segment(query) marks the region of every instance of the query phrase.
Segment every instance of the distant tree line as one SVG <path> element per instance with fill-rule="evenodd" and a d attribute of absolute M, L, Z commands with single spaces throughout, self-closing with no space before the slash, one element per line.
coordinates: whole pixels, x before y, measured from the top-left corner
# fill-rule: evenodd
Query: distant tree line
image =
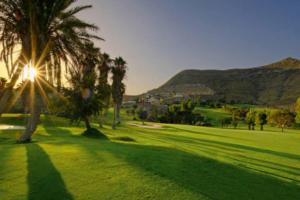
<path fill-rule="evenodd" d="M 264 125 L 269 124 L 272 126 L 276 126 L 281 128 L 283 133 L 285 128 L 291 127 L 295 124 L 296 120 L 296 114 L 286 109 L 279 109 L 272 111 L 266 112 L 268 111 L 257 111 L 254 109 L 241 108 L 233 107 L 228 107 L 225 109 L 231 113 L 231 117 L 224 118 L 221 122 L 222 126 L 223 127 L 227 127 L 231 124 L 234 128 L 238 128 L 237 127 L 240 122 L 245 122 L 247 125 L 249 130 L 255 130 L 255 126 L 258 125 L 260 129 L 260 130 L 264 130 Z"/>
<path fill-rule="evenodd" d="M 213 103 L 213 101 L 200 101 L 184 100 L 180 103 L 178 103 L 167 105 L 167 109 L 164 111 L 158 106 L 153 105 L 149 108 L 145 108 L 141 106 L 127 109 L 127 114 L 132 115 L 134 119 L 138 118 L 143 121 L 148 121 L 164 123 L 185 124 L 203 126 L 213 126 L 212 120 L 218 120 L 216 119 L 211 119 L 205 116 L 201 110 L 201 107 L 212 108 L 222 108 L 225 112 L 229 113 L 229 116 L 218 119 L 221 127 L 224 128 L 230 127 L 237 128 L 241 124 L 246 124 L 249 130 L 255 130 L 257 126 L 260 130 L 264 130 L 264 126 L 268 124 L 274 126 L 281 128 L 282 132 L 287 128 L 294 126 L 296 122 L 296 113 L 300 116 L 300 99 L 298 99 L 295 113 L 287 109 L 281 109 L 265 110 L 252 108 L 225 104 L 225 101 L 218 101 Z"/>

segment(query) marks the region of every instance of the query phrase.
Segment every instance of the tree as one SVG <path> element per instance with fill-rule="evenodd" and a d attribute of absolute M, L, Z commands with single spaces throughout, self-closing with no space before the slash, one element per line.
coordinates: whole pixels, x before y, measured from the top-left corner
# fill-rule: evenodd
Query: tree
<path fill-rule="evenodd" d="M 39 76 L 35 78 L 36 84 L 34 84 L 33 91 L 42 90 L 43 87 L 51 87 L 56 86 L 58 90 L 61 86 L 62 62 L 68 70 L 69 63 L 78 63 L 78 59 L 84 42 L 93 39 L 102 39 L 94 35 L 91 35 L 87 30 L 97 30 L 96 26 L 87 23 L 77 18 L 75 14 L 92 6 L 73 6 L 74 0 L 54 0 L 50 1 L 40 0 L 33 0 L 29 1 L 25 0 L 1 0 L 0 5 L 0 42 L 4 48 L 1 49 L 0 58 L 5 64 L 9 78 L 7 85 L 0 100 L 0 114 L 6 110 L 6 102 L 9 102 L 12 95 L 13 88 L 19 79 L 25 65 L 30 63 L 38 72 Z M 40 105 L 36 103 L 32 103 L 30 111 L 30 116 L 24 132 L 18 140 L 21 142 L 30 142 L 31 136 L 35 131 L 40 117 Z M 31 103 L 36 99 L 36 92 L 30 95 Z M 17 56 L 12 56 L 13 52 L 20 52 Z"/>
<path fill-rule="evenodd" d="M 257 116 L 256 117 L 256 123 L 260 125 L 260 130 L 263 131 L 263 127 L 266 123 L 267 125 L 267 117 L 268 117 L 266 113 L 264 112 L 259 112 Z"/>
<path fill-rule="evenodd" d="M 225 117 L 227 118 L 223 118 L 221 121 L 221 124 L 222 128 L 227 127 L 231 124 L 232 124 L 232 117 Z"/>
<path fill-rule="evenodd" d="M 231 122 L 232 126 L 236 129 L 239 123 L 239 121 L 242 117 L 242 113 L 240 109 L 236 108 L 234 109 L 232 109 L 232 118 Z"/>
<path fill-rule="evenodd" d="M 278 110 L 280 111 L 273 112 L 270 116 L 269 120 L 271 124 L 274 124 L 281 128 L 282 132 L 284 132 L 284 128 L 290 127 L 294 125 L 295 121 L 295 114 L 287 110 Z"/>
<path fill-rule="evenodd" d="M 127 68 L 126 64 L 127 64 L 125 60 L 122 59 L 124 58 L 119 57 L 114 60 L 114 65 L 111 69 L 113 75 L 112 78 L 113 82 L 112 83 L 112 95 L 114 106 L 114 116 L 112 128 L 115 129 L 116 125 L 120 123 L 120 111 L 123 99 L 123 96 L 125 92 L 125 84 L 122 82 L 125 77 Z"/>
<path fill-rule="evenodd" d="M 99 76 L 98 81 L 98 86 L 97 88 L 100 95 L 100 99 L 103 103 L 103 108 L 101 112 L 100 113 L 100 120 L 99 124 L 101 128 L 103 125 L 103 120 L 104 116 L 108 109 L 110 104 L 111 88 L 111 87 L 108 83 L 108 76 L 112 66 L 113 61 L 107 53 L 103 53 L 102 55 L 101 53 L 101 61 L 98 67 Z"/>
<path fill-rule="evenodd" d="M 253 130 L 255 129 L 255 125 L 256 113 L 254 110 L 250 109 L 247 114 L 246 117 L 246 123 L 248 124 L 248 128 L 249 130 Z"/>
<path fill-rule="evenodd" d="M 148 117 L 148 113 L 147 110 L 143 108 L 139 108 L 137 112 L 138 115 L 140 120 L 141 120 L 143 125 L 145 124 L 144 121 L 145 123 L 145 119 L 146 121 Z"/>
<path fill-rule="evenodd" d="M 84 48 L 88 49 L 87 53 L 82 56 L 81 64 L 73 68 L 70 72 L 69 82 L 72 88 L 66 90 L 66 92 L 69 102 L 68 110 L 72 113 L 71 117 L 73 121 L 79 121 L 83 120 L 85 124 L 87 131 L 92 128 L 89 121 L 89 117 L 93 115 L 98 115 L 102 107 L 101 102 L 98 97 L 96 91 L 96 79 L 97 77 L 96 72 L 96 68 L 98 63 L 98 59 L 97 55 L 100 49 L 95 48 L 92 43 L 86 43 Z"/>

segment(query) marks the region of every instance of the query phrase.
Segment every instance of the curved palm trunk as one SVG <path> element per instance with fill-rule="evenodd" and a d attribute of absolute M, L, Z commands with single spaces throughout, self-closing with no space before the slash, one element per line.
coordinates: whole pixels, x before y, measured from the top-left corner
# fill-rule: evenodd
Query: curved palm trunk
<path fill-rule="evenodd" d="M 23 143 L 30 142 L 32 136 L 36 130 L 39 122 L 40 122 L 41 106 L 42 102 L 39 102 L 38 92 L 38 88 L 35 83 L 31 83 L 30 102 L 30 116 L 28 119 L 25 131 L 23 133 L 18 140 L 18 142 Z M 39 62 L 39 66 L 35 66 L 35 67 L 39 67 L 39 73 L 40 77 L 44 78 L 45 76 L 45 65 L 44 67 L 45 58 L 42 57 L 42 52 L 47 48 L 46 46 L 46 42 L 45 38 L 41 36 L 37 37 L 37 32 L 30 34 L 34 34 L 31 37 L 32 42 L 31 43 L 30 50 L 31 54 L 29 54 L 32 61 L 34 65 Z M 31 52 L 31 50 L 34 51 L 35 49 L 35 52 Z"/>
<path fill-rule="evenodd" d="M 25 130 L 18 140 L 18 142 L 23 143 L 31 142 L 31 138 L 34 132 L 35 132 L 40 121 L 41 107 L 39 103 L 35 102 L 32 107 L 31 109 L 30 116 L 27 121 L 26 128 Z"/>

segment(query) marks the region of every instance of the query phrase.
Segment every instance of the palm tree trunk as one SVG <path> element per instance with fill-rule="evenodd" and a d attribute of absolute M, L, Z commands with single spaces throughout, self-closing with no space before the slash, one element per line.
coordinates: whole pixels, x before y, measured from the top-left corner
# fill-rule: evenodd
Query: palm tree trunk
<path fill-rule="evenodd" d="M 31 106 L 30 107 L 30 116 L 27 122 L 26 128 L 24 132 L 18 140 L 18 142 L 23 143 L 29 142 L 31 141 L 31 137 L 36 130 L 38 125 L 40 121 L 41 108 L 42 104 L 39 100 L 37 86 L 36 88 L 36 83 L 32 82 L 31 84 L 30 101 Z M 42 37 L 37 37 L 38 34 L 34 34 L 35 30 L 31 30 L 31 36 L 29 40 L 26 40 L 26 42 L 31 41 L 31 43 L 24 43 L 22 48 L 27 49 L 23 57 L 31 58 L 30 61 L 32 61 L 34 65 L 38 63 L 39 61 L 39 66 L 34 66 L 40 68 L 40 74 L 38 74 L 42 77 L 45 77 L 45 66 L 43 66 L 44 62 L 45 62 L 45 58 L 42 58 L 42 53 L 46 47 L 46 42 L 44 38 Z M 37 50 L 35 52 L 31 52 L 32 48 L 33 49 Z M 23 70 L 20 70 L 20 74 L 21 72 Z M 24 48 L 25 45 L 26 48 Z M 27 53 L 30 52 L 32 53 Z M 27 56 L 30 55 L 32 56 Z"/>
<path fill-rule="evenodd" d="M 119 124 L 121 123 L 120 116 L 120 112 L 121 106 L 118 102 L 118 104 L 116 104 L 116 123 Z"/>
<path fill-rule="evenodd" d="M 103 112 L 105 111 L 101 111 L 99 117 L 99 127 L 102 128 L 103 128 L 104 114 Z"/>
<path fill-rule="evenodd" d="M 31 138 L 34 132 L 35 132 L 40 121 L 41 106 L 40 105 L 38 102 L 34 102 L 30 112 L 30 116 L 27 121 L 26 128 L 25 130 L 18 140 L 19 143 L 26 143 L 31 141 Z M 35 95 L 35 99 L 37 99 L 36 97 Z"/>
<path fill-rule="evenodd" d="M 85 117 L 84 118 L 85 125 L 87 130 L 91 129 L 91 127 L 88 117 L 87 116 Z"/>
<path fill-rule="evenodd" d="M 113 118 L 112 129 L 116 129 L 116 115 L 117 109 L 117 105 L 118 104 L 114 103 L 114 113 Z"/>

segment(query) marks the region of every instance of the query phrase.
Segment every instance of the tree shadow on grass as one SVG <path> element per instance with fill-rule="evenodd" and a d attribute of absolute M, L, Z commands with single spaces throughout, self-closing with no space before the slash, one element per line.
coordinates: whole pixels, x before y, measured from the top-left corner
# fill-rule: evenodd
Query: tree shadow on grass
<path fill-rule="evenodd" d="M 202 130 L 196 131 L 180 128 L 172 126 L 169 126 L 169 128 L 177 131 L 183 132 L 187 132 L 199 135 L 212 136 L 224 138 L 226 139 L 226 138 L 238 140 L 245 141 L 247 141 L 247 139 L 243 139 L 238 137 L 230 136 L 228 135 L 230 134 L 217 134 L 206 132 Z"/>
<path fill-rule="evenodd" d="M 259 172 L 255 172 L 254 169 L 244 169 L 240 167 L 225 163 L 212 159 L 200 156 L 173 148 L 143 145 L 110 142 L 108 141 L 103 141 L 99 144 L 97 140 L 90 140 L 91 143 L 81 142 L 76 143 L 97 159 L 99 151 L 106 151 L 125 161 L 129 164 L 145 172 L 153 174 L 153 177 L 157 176 L 169 180 L 183 188 L 199 195 L 199 198 L 205 196 L 212 199 L 226 199 L 230 200 L 237 199 L 286 199 L 300 199 L 300 187 L 295 184 L 284 181 Z M 71 134 L 69 130 L 61 129 L 57 129 L 56 133 L 66 135 Z M 234 148 L 243 148 L 243 146 L 234 146 Z M 85 138 L 78 137 L 81 141 Z"/>
<path fill-rule="evenodd" d="M 195 155 L 174 149 L 162 147 L 115 143 L 107 144 L 106 150 L 112 153 L 116 156 L 141 169 L 170 180 L 183 187 L 201 195 L 204 195 L 213 199 L 229 199 L 227 200 L 237 199 L 300 199 L 300 187 L 295 184 L 289 183 L 260 173 L 256 173 L 249 170 L 242 169 L 233 165 L 227 164 L 211 159 Z"/>
<path fill-rule="evenodd" d="M 277 156 L 285 158 L 294 159 L 292 160 L 300 161 L 300 155 L 283 152 L 267 149 L 260 148 L 252 146 L 231 143 L 212 140 L 200 138 L 194 138 L 186 136 L 175 135 L 165 134 L 161 134 L 163 139 L 171 140 L 179 142 L 192 143 L 192 144 L 203 143 L 211 144 L 216 145 L 220 145 L 224 147 L 236 149 L 245 150 L 262 153 L 270 155 Z"/>
<path fill-rule="evenodd" d="M 28 164 L 27 165 L 28 170 L 27 181 L 29 190 L 28 193 L 28 200 L 54 200 L 52 199 L 59 200 L 71 200 L 73 199 L 72 195 L 68 192 L 63 179 L 51 161 L 49 157 L 45 151 L 37 144 L 32 143 L 26 145 L 27 155 L 27 160 Z"/>

